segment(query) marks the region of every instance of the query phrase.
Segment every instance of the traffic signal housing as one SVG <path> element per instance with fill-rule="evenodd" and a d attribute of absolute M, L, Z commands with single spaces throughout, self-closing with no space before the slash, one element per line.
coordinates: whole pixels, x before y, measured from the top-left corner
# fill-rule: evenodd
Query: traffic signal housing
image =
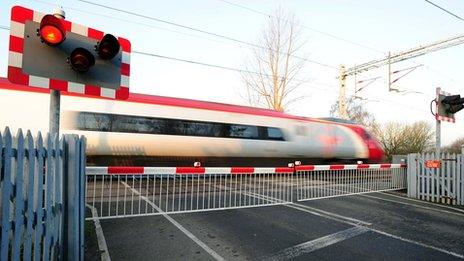
<path fill-rule="evenodd" d="M 45 14 L 19 6 L 13 6 L 11 13 L 10 45 L 8 77 L 11 82 L 35 87 L 47 88 L 87 95 L 118 99 L 127 99 L 129 95 L 130 55 L 131 49 L 129 40 L 104 33 L 98 30 L 67 21 L 61 17 L 50 14 Z"/>
<path fill-rule="evenodd" d="M 455 121 L 455 119 L 454 114 L 458 112 L 464 108 L 464 99 L 463 97 L 462 99 L 460 95 L 452 95 L 442 92 L 438 92 L 437 95 L 437 108 L 436 115 L 437 119 L 442 120 L 453 122 Z"/>
<path fill-rule="evenodd" d="M 43 17 L 40 23 L 40 27 L 39 28 L 38 33 L 42 41 L 47 44 L 51 46 L 56 46 L 60 44 L 65 40 L 66 32 L 64 28 L 60 18 L 56 17 L 53 15 L 48 14 Z"/>
<path fill-rule="evenodd" d="M 452 96 L 447 96 L 443 99 L 441 103 L 444 104 L 445 110 L 447 113 L 454 114 L 458 112 L 464 108 L 464 98 L 461 98 L 460 95 L 450 95 Z"/>

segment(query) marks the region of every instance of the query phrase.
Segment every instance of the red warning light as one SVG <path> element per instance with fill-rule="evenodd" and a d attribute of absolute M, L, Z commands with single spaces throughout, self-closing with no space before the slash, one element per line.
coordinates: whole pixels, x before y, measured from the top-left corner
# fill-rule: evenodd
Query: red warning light
<path fill-rule="evenodd" d="M 114 36 L 110 34 L 106 34 L 103 38 L 99 43 L 97 47 L 97 52 L 100 57 L 105 60 L 110 60 L 114 58 L 118 53 L 120 49 L 120 45 L 118 41 Z"/>
<path fill-rule="evenodd" d="M 55 46 L 61 44 L 65 39 L 65 31 L 62 23 L 60 19 L 52 15 L 48 14 L 43 17 L 40 24 L 39 34 L 42 40 L 47 44 L 51 46 Z"/>
<path fill-rule="evenodd" d="M 69 58 L 69 62 L 73 70 L 79 73 L 83 73 L 87 72 L 90 68 L 91 67 L 95 65 L 95 59 L 92 53 L 85 49 L 80 47 L 74 49 L 71 54 Z"/>

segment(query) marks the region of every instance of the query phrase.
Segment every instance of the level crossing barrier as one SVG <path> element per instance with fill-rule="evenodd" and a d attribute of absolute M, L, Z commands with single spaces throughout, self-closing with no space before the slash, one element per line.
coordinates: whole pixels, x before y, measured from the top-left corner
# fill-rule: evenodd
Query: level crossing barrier
<path fill-rule="evenodd" d="M 301 201 L 319 199 L 375 192 L 393 190 L 406 189 L 406 164 L 357 164 L 355 165 L 318 165 L 296 166 L 297 190 L 296 200 Z"/>
<path fill-rule="evenodd" d="M 297 166 L 278 168 L 245 168 L 241 167 L 223 168 L 183 167 L 162 168 L 156 167 L 86 167 L 86 204 L 96 210 L 98 215 L 87 219 L 154 215 L 217 210 L 286 204 L 299 201 L 381 191 L 402 189 L 406 188 L 406 164 L 359 164 L 357 165 L 319 165 Z"/>
<path fill-rule="evenodd" d="M 87 185 L 86 204 L 97 210 L 98 218 L 106 218 L 135 216 L 156 215 L 168 213 L 180 213 L 263 206 L 283 204 L 292 202 L 292 185 L 294 168 L 220 168 L 186 167 L 161 168 L 155 167 L 87 167 L 86 180 Z"/>

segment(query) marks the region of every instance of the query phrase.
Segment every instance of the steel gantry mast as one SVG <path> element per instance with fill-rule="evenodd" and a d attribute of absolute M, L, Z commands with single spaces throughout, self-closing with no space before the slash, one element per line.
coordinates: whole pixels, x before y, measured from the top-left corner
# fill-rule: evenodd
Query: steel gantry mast
<path fill-rule="evenodd" d="M 346 78 L 349 76 L 358 74 L 369 70 L 378 68 L 385 65 L 389 65 L 389 77 L 391 73 L 391 64 L 397 63 L 403 61 L 427 54 L 428 53 L 452 47 L 464 43 L 464 34 L 463 34 L 445 39 L 416 47 L 402 52 L 390 54 L 383 58 L 374 60 L 351 67 L 346 69 L 344 65 L 340 65 L 340 71 L 339 78 L 340 82 L 339 99 L 339 116 L 343 118 L 347 118 L 346 101 Z"/>

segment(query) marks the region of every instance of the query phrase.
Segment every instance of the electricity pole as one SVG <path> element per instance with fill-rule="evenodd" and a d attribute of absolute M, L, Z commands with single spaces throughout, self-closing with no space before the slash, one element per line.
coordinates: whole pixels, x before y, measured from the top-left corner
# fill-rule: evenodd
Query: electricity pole
<path fill-rule="evenodd" d="M 344 65 L 340 65 L 339 70 L 339 80 L 340 84 L 339 97 L 338 107 L 339 115 L 342 119 L 346 119 L 348 118 L 346 104 L 346 74 L 345 67 Z"/>
<path fill-rule="evenodd" d="M 464 43 L 464 34 L 463 34 L 445 39 L 416 47 L 411 49 L 394 54 L 389 53 L 386 57 L 374 60 L 361 64 L 345 69 L 344 65 L 340 65 L 340 73 L 339 80 L 340 78 L 339 109 L 339 116 L 347 115 L 346 106 L 346 85 L 346 77 L 352 75 L 358 74 L 369 70 L 378 68 L 385 65 L 389 65 L 389 75 L 391 68 L 391 64 L 397 63 L 403 61 L 427 54 L 428 53 L 444 49 L 458 45 Z M 392 90 L 390 86 L 388 90 Z M 389 81 L 389 85 L 390 85 L 391 81 Z"/>

